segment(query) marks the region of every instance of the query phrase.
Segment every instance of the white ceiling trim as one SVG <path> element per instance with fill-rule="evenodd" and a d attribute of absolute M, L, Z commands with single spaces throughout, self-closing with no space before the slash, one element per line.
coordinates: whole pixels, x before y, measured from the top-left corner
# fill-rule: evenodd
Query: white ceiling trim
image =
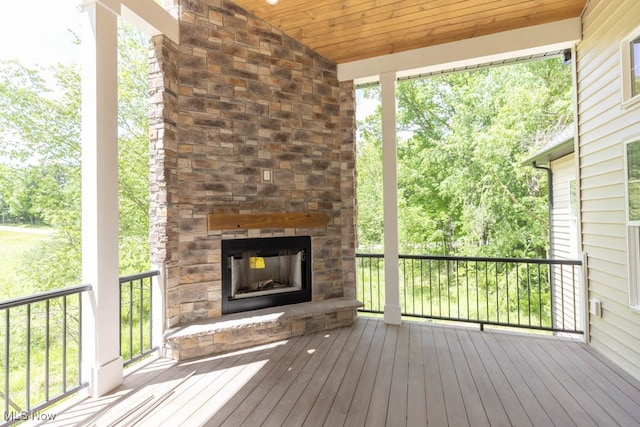
<path fill-rule="evenodd" d="M 177 18 L 173 16 L 163 8 L 152 0 L 121 0 L 121 16 L 141 30 L 146 34 L 151 36 L 163 34 L 179 45 L 179 24 Z"/>
<path fill-rule="evenodd" d="M 577 17 L 560 21 L 503 32 L 409 51 L 396 53 L 337 65 L 338 79 L 342 81 L 354 80 L 356 84 L 365 84 L 379 80 L 379 74 L 395 72 L 398 78 L 435 72 L 493 62 L 566 49 L 573 47 L 581 39 L 581 18 Z"/>
<path fill-rule="evenodd" d="M 94 3 L 102 5 L 113 13 L 129 22 L 149 36 L 163 34 L 179 45 L 179 26 L 178 19 L 173 16 L 153 0 L 87 0 L 77 5 L 81 10 L 86 6 Z"/>

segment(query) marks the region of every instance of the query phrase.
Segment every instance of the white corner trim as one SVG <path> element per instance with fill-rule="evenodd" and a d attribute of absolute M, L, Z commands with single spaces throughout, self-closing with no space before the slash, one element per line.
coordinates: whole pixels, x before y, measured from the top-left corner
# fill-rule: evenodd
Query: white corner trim
<path fill-rule="evenodd" d="M 401 77 L 439 71 L 525 56 L 539 54 L 573 47 L 581 38 L 581 18 L 577 17 L 564 20 L 453 42 L 346 63 L 338 64 L 338 81 L 354 80 L 358 83 L 376 81 L 381 73 L 396 72 Z"/>
<path fill-rule="evenodd" d="M 86 0 L 78 4 L 78 9 L 83 10 L 93 4 L 99 4 L 129 22 L 149 36 L 153 36 L 163 34 L 170 38 L 174 42 L 179 44 L 179 23 L 177 18 L 173 16 L 163 8 L 152 0 Z"/>
<path fill-rule="evenodd" d="M 152 0 L 121 0 L 121 17 L 131 23 L 148 35 L 151 36 L 163 34 L 179 45 L 179 21 L 163 8 Z"/>

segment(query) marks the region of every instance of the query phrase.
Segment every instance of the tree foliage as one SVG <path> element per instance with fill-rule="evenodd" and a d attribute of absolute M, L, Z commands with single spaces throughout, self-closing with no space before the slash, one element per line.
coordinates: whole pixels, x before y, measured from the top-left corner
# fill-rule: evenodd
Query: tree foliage
<path fill-rule="evenodd" d="M 29 68 L 14 61 L 0 62 L 0 139 L 2 147 L 0 154 L 0 209 L 3 221 L 41 222 L 56 228 L 55 238 L 28 255 L 19 274 L 20 287 L 32 291 L 62 287 L 80 283 L 81 249 L 81 151 L 80 128 L 81 76 L 79 66 L 58 65 L 50 68 L 37 67 Z M 125 274 L 143 271 L 149 268 L 148 230 L 148 94 L 147 72 L 148 42 L 145 37 L 131 26 L 122 22 L 119 28 L 119 133 L 119 175 L 120 273 Z"/>
<path fill-rule="evenodd" d="M 546 176 L 522 163 L 539 145 L 545 135 L 550 135 L 568 125 L 573 119 L 570 69 L 559 60 L 554 59 L 403 81 L 397 87 L 398 174 L 400 243 L 402 252 L 415 253 L 526 257 L 544 257 L 548 248 L 548 219 Z M 372 187 L 381 187 L 382 177 L 379 164 L 369 164 L 380 160 L 380 108 L 359 124 L 358 155 L 358 230 L 360 248 L 369 249 L 381 243 L 382 197 L 371 200 Z M 365 96 L 377 100 L 380 92 L 375 89 L 366 89 Z"/>

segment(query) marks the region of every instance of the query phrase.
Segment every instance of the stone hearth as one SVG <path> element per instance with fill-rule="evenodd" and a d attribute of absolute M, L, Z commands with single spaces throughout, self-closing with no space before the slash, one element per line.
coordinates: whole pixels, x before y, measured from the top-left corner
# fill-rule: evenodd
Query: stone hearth
<path fill-rule="evenodd" d="M 169 330 L 166 335 L 165 356 L 178 360 L 184 360 L 282 340 L 308 333 L 332 329 L 350 325 L 355 321 L 356 311 L 361 304 L 351 299 L 337 298 L 314 303 L 309 302 L 227 315 L 214 319 L 193 322 L 188 325 Z"/>
<path fill-rule="evenodd" d="M 161 36 L 153 38 L 153 59 L 151 63 L 151 95 L 154 106 L 151 121 L 151 226 L 152 261 L 165 271 L 165 326 L 172 331 L 166 335 L 170 355 L 199 355 L 206 351 L 239 346 L 243 339 L 249 346 L 256 342 L 248 331 L 227 347 L 212 345 L 223 336 L 217 333 L 189 337 L 190 326 L 206 324 L 215 331 L 226 318 L 222 317 L 221 242 L 226 239 L 290 236 L 312 236 L 313 300 L 302 307 L 312 314 L 309 322 L 288 316 L 276 326 L 266 328 L 269 336 L 281 338 L 321 327 L 341 326 L 355 317 L 355 153 L 354 149 L 355 109 L 353 82 L 338 82 L 335 64 L 227 0 L 176 0 L 175 6 L 180 22 L 180 46 Z M 292 221 L 264 226 L 227 225 L 220 228 L 209 227 L 207 221 L 210 214 L 275 214 L 287 218 L 303 215 L 326 218 L 322 224 Z M 348 310 L 329 308 L 331 300 L 350 302 Z M 265 326 L 252 325 L 256 331 Z"/>

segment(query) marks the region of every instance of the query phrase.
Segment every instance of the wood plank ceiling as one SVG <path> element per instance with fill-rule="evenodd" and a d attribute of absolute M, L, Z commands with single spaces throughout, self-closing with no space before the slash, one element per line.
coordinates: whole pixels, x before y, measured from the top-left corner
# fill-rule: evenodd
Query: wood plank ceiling
<path fill-rule="evenodd" d="M 579 16 L 588 0 L 352 0 L 281 0 L 275 5 L 270 5 L 264 0 L 232 0 L 237 4 L 338 64 L 500 32 Z"/>

